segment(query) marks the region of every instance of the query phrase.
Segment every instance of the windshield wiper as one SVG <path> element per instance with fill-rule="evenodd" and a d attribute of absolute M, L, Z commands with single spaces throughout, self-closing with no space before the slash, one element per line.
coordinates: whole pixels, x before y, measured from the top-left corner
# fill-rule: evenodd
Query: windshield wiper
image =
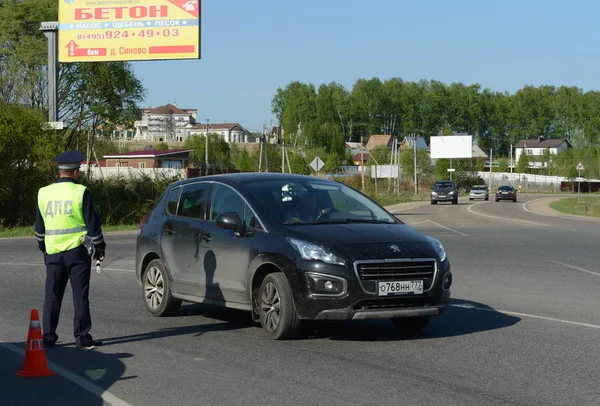
<path fill-rule="evenodd" d="M 383 224 L 393 224 L 393 222 L 375 219 L 353 219 L 348 218 L 344 219 L 333 219 L 321 220 L 313 222 L 313 224 L 338 224 L 359 223 Z"/>

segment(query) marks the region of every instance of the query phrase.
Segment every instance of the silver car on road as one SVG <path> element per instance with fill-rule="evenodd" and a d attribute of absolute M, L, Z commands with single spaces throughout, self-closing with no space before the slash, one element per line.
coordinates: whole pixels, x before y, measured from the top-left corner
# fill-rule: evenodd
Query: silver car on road
<path fill-rule="evenodd" d="M 487 186 L 485 185 L 476 185 L 471 188 L 469 195 L 469 200 L 480 199 L 489 200 L 489 191 Z"/>

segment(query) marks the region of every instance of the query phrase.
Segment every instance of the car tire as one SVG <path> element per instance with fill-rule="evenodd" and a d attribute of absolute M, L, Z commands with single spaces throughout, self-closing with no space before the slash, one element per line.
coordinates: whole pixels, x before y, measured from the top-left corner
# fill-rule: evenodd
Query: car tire
<path fill-rule="evenodd" d="M 474 198 L 469 198 L 470 201 L 474 200 L 472 199 Z"/>
<path fill-rule="evenodd" d="M 516 204 L 517 200 L 518 199 L 513 199 L 513 203 L 514 201 Z"/>
<path fill-rule="evenodd" d="M 173 297 L 170 285 L 170 281 L 162 261 L 158 259 L 154 259 L 147 265 L 142 277 L 142 292 L 144 304 L 149 312 L 154 316 L 161 317 L 175 315 L 179 311 L 182 301 Z"/>
<path fill-rule="evenodd" d="M 279 272 L 267 274 L 261 285 L 258 296 L 259 304 L 259 317 L 261 326 L 267 335 L 272 339 L 276 340 L 291 339 L 297 337 L 300 333 L 302 329 L 302 324 L 297 314 L 291 288 L 284 274 Z"/>
<path fill-rule="evenodd" d="M 428 324 L 430 320 L 430 316 L 423 316 L 419 317 L 392 318 L 391 321 L 395 328 L 399 330 L 400 332 L 412 335 L 417 334 L 424 330 Z"/>
<path fill-rule="evenodd" d="M 495 199 L 495 202 L 499 202 L 499 199 Z"/>
<path fill-rule="evenodd" d="M 437 204 L 437 201 L 435 201 L 431 200 L 431 205 L 433 205 Z"/>
<path fill-rule="evenodd" d="M 452 201 L 452 204 L 458 204 L 458 200 L 456 199 Z"/>
<path fill-rule="evenodd" d="M 487 197 L 486 196 L 485 201 L 488 201 L 490 199 Z"/>

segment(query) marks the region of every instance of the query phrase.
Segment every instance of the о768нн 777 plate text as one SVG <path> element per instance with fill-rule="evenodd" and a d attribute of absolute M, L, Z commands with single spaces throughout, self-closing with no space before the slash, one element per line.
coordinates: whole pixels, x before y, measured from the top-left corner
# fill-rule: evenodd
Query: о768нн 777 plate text
<path fill-rule="evenodd" d="M 405 294 L 423 294 L 423 280 L 416 280 L 414 281 L 391 281 L 379 282 L 378 287 L 379 296 L 383 296 Z"/>

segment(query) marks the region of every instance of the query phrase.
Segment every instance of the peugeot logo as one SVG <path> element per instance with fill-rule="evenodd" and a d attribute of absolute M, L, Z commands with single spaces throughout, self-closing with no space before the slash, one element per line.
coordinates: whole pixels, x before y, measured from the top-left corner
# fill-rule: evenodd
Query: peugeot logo
<path fill-rule="evenodd" d="M 390 248 L 392 251 L 396 253 L 400 253 L 401 252 L 400 248 L 396 245 L 391 245 Z"/>

